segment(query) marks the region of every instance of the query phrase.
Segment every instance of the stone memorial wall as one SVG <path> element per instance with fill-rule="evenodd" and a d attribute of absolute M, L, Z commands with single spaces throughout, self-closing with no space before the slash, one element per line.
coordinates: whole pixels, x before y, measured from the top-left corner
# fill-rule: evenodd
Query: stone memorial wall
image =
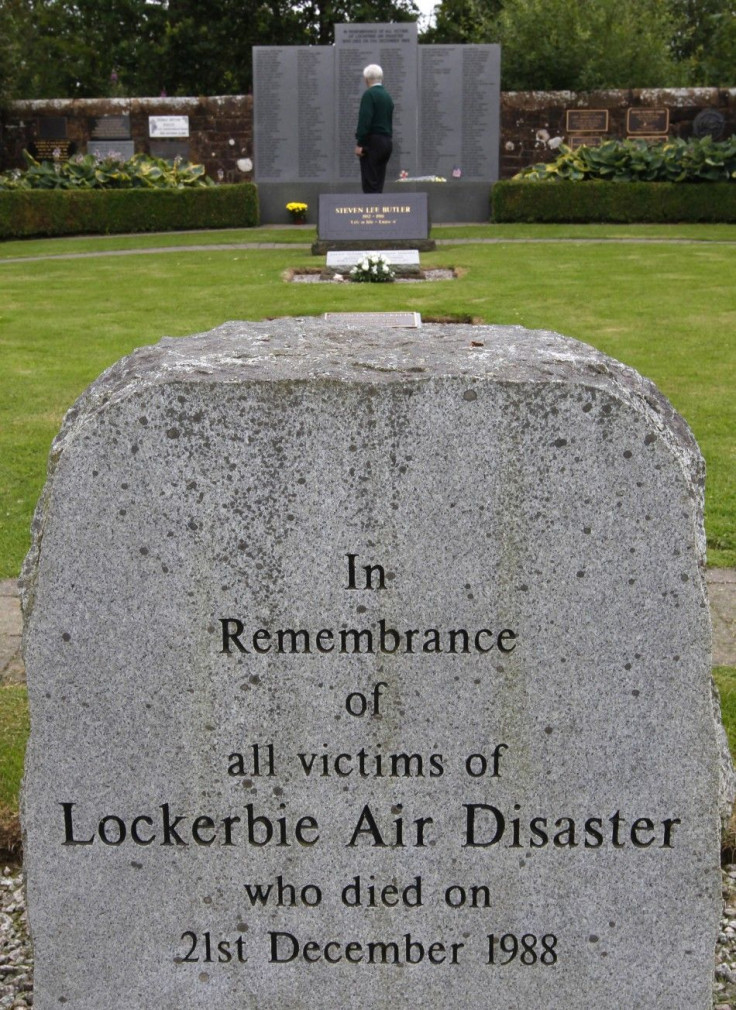
<path fill-rule="evenodd" d="M 261 139 L 256 157 L 257 171 L 265 180 L 278 181 L 299 178 L 313 182 L 331 179 L 334 156 L 334 133 L 332 67 L 332 53 L 327 47 L 253 47 L 254 77 L 263 82 L 279 82 L 278 86 L 261 86 L 258 102 L 254 106 L 254 130 Z"/>
<path fill-rule="evenodd" d="M 708 611 L 703 579 L 703 461 L 684 422 L 650 383 L 589 347 L 551 333 L 499 327 L 427 326 L 416 332 L 348 328 L 316 319 L 226 324 L 213 332 L 138 350 L 103 374 L 72 408 L 56 441 L 22 579 L 26 661 L 32 722 L 23 798 L 28 907 L 34 943 L 36 1010 L 138 1010 L 142 1007 L 387 1010 L 391 1007 L 698 1010 L 708 1009 L 720 908 L 718 769 L 722 733 L 711 695 Z"/>
<path fill-rule="evenodd" d="M 384 72 L 384 83 L 394 99 L 394 147 L 392 155 L 392 165 L 396 175 L 404 168 L 411 175 L 416 174 L 417 156 L 417 23 L 335 25 L 336 78 L 337 156 L 339 181 L 354 181 L 356 177 L 355 132 L 360 102 L 364 87 L 362 73 L 365 66 L 373 63 L 381 66 Z"/>
<path fill-rule="evenodd" d="M 500 77 L 500 47 L 496 45 L 447 46 L 418 46 L 416 23 L 335 25 L 335 47 L 254 47 L 255 170 L 258 183 L 303 182 L 355 183 L 360 177 L 354 150 L 358 108 L 364 87 L 362 72 L 366 64 L 377 63 L 384 69 L 384 82 L 395 101 L 392 173 L 407 172 L 409 176 L 451 174 L 456 167 L 467 181 L 489 181 L 498 177 Z"/>

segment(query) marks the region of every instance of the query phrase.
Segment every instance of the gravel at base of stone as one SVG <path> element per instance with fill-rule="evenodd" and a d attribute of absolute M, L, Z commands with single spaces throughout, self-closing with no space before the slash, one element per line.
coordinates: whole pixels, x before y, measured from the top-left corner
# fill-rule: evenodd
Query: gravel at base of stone
<path fill-rule="evenodd" d="M 5 867 L 0 878 L 0 1010 L 19 1010 L 33 1006 L 33 962 L 25 905 L 22 872 Z"/>
<path fill-rule="evenodd" d="M 736 1010 L 736 864 L 730 864 L 724 868 L 722 875 L 723 880 L 722 887 L 724 905 L 716 951 L 716 963 L 714 987 L 714 1010 Z"/>
<path fill-rule="evenodd" d="M 0 878 L 0 1010 L 22 1010 L 33 1006 L 33 961 L 29 937 L 21 870 L 12 870 L 6 866 Z M 736 1010 L 736 864 L 729 864 L 722 872 L 723 913 L 717 946 L 713 998 L 714 1010 Z"/>

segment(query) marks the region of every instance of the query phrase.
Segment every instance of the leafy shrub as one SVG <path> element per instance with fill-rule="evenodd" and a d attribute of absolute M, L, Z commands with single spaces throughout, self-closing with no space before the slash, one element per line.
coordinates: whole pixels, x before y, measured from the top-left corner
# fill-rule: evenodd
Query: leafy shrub
<path fill-rule="evenodd" d="M 640 140 L 608 141 L 597 147 L 580 147 L 574 150 L 562 144 L 559 157 L 554 162 L 533 165 L 522 170 L 514 178 L 529 181 L 562 181 L 663 182 L 680 183 L 736 181 L 736 135 L 727 140 L 718 142 L 709 137 L 687 140 L 675 139 L 659 144 L 653 144 Z"/>
<path fill-rule="evenodd" d="M 176 189 L 214 186 L 213 181 L 205 175 L 205 166 L 188 163 L 177 158 L 173 162 L 139 153 L 126 161 L 113 157 L 99 158 L 93 154 L 78 155 L 66 162 L 56 161 L 37 161 L 28 152 L 23 151 L 28 167 L 24 173 L 14 170 L 0 174 L 0 190 L 60 190 L 121 189 L 139 188 L 146 189 Z"/>
<path fill-rule="evenodd" d="M 0 193 L 0 239 L 91 233 L 111 233 L 255 226 L 259 219 L 258 194 L 254 184 L 242 184 L 175 189 L 143 188 L 112 190 L 103 189 L 37 190 L 24 189 Z"/>
<path fill-rule="evenodd" d="M 592 181 L 586 185 L 565 181 L 536 184 L 523 179 L 495 182 L 491 192 L 492 218 L 498 222 L 570 222 L 583 223 L 616 222 L 626 223 L 639 222 L 736 222 L 736 185 L 728 182 L 715 182 L 708 185 L 690 183 L 610 182 Z"/>

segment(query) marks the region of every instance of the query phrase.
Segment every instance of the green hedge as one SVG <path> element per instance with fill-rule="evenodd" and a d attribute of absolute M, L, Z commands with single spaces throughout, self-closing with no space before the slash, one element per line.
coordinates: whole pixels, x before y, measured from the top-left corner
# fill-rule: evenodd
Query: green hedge
<path fill-rule="evenodd" d="M 111 233 L 233 227 L 250 227 L 259 224 L 258 189 L 251 183 L 203 188 L 167 190 L 159 189 L 99 190 L 20 190 L 0 192 L 0 238 L 12 238 L 93 233 Z"/>
<path fill-rule="evenodd" d="M 662 223 L 689 222 L 736 222 L 736 183 L 597 182 L 547 182 L 504 180 L 493 184 L 491 195 L 492 219 L 497 222 L 584 223 L 611 222 L 658 222 Z"/>

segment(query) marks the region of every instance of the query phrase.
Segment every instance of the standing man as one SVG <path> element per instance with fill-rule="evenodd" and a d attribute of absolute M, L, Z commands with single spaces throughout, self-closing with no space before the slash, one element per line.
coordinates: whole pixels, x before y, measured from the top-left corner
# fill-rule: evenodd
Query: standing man
<path fill-rule="evenodd" d="M 387 164 L 392 152 L 392 120 L 394 105 L 392 98 L 383 86 L 383 71 L 379 65 L 368 65 L 363 72 L 366 89 L 362 96 L 356 133 L 357 145 L 354 151 L 360 160 L 362 187 L 364 193 L 383 193 Z"/>

